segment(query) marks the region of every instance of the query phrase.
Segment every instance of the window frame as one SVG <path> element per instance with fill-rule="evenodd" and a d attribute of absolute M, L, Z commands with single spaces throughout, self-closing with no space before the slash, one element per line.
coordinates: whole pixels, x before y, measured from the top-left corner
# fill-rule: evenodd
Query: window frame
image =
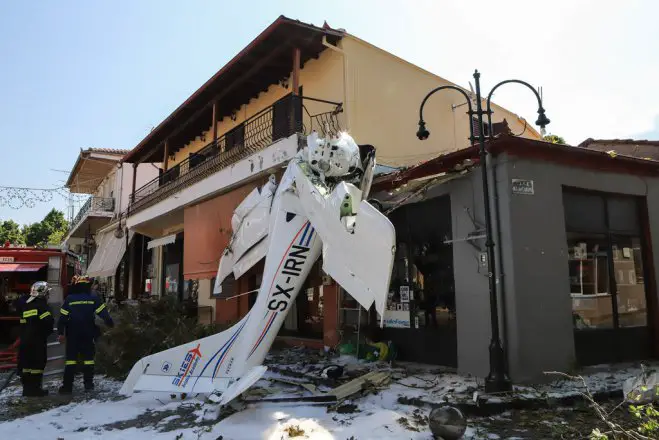
<path fill-rule="evenodd" d="M 644 242 L 645 238 L 643 208 L 643 200 L 641 196 L 596 191 L 573 187 L 563 186 L 562 195 L 566 236 L 571 233 L 576 234 L 594 234 L 606 236 L 609 286 L 611 295 L 613 318 L 613 327 L 606 329 L 580 329 L 574 328 L 574 331 L 623 330 L 629 327 L 620 327 L 620 322 L 618 306 L 618 284 L 616 278 L 613 254 L 613 237 L 620 237 L 639 238 L 641 243 L 641 263 L 643 267 L 644 287 L 646 306 L 646 325 L 640 327 L 651 328 L 650 300 L 648 296 L 649 288 L 648 282 L 650 278 L 648 272 L 650 267 L 647 247 Z M 573 229 L 569 227 L 566 213 L 565 194 L 586 195 L 600 197 L 603 201 L 603 210 L 605 231 L 577 229 Z M 611 199 L 630 199 L 634 201 L 636 212 L 636 231 L 628 230 L 624 231 L 611 229 L 610 222 L 609 204 Z"/>

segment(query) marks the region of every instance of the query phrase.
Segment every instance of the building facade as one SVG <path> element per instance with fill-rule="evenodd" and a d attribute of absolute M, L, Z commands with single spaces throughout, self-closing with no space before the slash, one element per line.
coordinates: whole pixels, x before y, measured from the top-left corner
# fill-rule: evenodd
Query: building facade
<path fill-rule="evenodd" d="M 608 152 L 553 144 L 503 135 L 488 144 L 491 155 L 489 164 L 496 249 L 497 281 L 500 310 L 500 326 L 511 378 L 518 382 L 542 380 L 546 371 L 567 371 L 576 366 L 654 358 L 659 354 L 657 272 L 659 204 L 659 162 L 622 155 L 612 156 Z M 455 366 L 462 372 L 484 377 L 489 372 L 490 315 L 487 261 L 484 238 L 483 196 L 477 149 L 473 147 L 434 160 L 375 182 L 376 194 L 396 227 L 400 258 L 408 268 L 392 278 L 392 292 L 402 287 L 414 292 L 406 329 L 386 329 L 387 337 L 399 342 L 402 357 Z M 427 304 L 428 293 L 439 298 Z M 422 195 L 407 197 L 418 191 Z"/>
<path fill-rule="evenodd" d="M 251 190 L 264 183 L 270 174 L 279 176 L 285 165 L 306 142 L 306 135 L 313 131 L 327 136 L 345 129 L 360 143 L 376 145 L 378 162 L 396 168 L 469 146 L 465 133 L 472 122 L 459 94 L 446 94 L 428 105 L 429 127 L 444 134 L 433 145 L 414 142 L 419 103 L 430 88 L 451 83 L 341 30 L 315 26 L 280 17 L 208 81 L 124 157 L 123 162 L 137 166 L 146 162 L 161 162 L 161 175 L 146 184 L 133 187 L 127 218 L 128 229 L 150 238 L 146 246 L 152 253 L 150 275 L 139 283 L 149 295 L 172 295 L 211 309 L 216 321 L 227 323 L 236 321 L 247 312 L 255 297 L 254 292 L 260 284 L 260 270 L 256 268 L 239 279 L 231 281 L 223 298 L 213 298 L 212 288 L 220 256 L 231 236 L 231 219 L 234 209 Z M 323 276 L 319 265 L 281 333 L 326 345 L 338 344 L 339 304 L 347 321 L 361 321 L 361 316 L 332 281 Z M 506 121 L 517 134 L 534 139 L 541 136 L 522 119 L 501 107 L 495 106 L 494 121 Z"/>
<path fill-rule="evenodd" d="M 130 283 L 126 280 L 129 275 L 128 265 L 125 261 L 126 242 L 133 238 L 133 234 L 125 232 L 125 213 L 128 207 L 133 181 L 141 185 L 159 174 L 158 164 L 145 163 L 136 168 L 133 177 L 133 168 L 122 163 L 121 158 L 129 151 L 103 148 L 91 148 L 81 151 L 71 171 L 66 185 L 71 193 L 88 195 L 87 200 L 74 216 L 63 242 L 64 246 L 80 256 L 82 271 L 97 278 L 100 283 L 101 293 L 108 297 L 128 297 Z"/>

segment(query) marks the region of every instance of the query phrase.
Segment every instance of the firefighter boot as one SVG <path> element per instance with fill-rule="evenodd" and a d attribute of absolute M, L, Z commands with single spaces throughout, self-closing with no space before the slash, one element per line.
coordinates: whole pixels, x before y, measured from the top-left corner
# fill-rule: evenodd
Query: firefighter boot
<path fill-rule="evenodd" d="M 74 381 L 76 365 L 66 365 L 65 368 L 63 378 L 63 385 L 59 389 L 59 394 L 64 395 L 68 395 L 72 394 L 73 381 Z"/>
<path fill-rule="evenodd" d="M 34 387 L 34 392 L 37 396 L 38 397 L 43 397 L 48 395 L 49 394 L 48 390 L 43 389 L 43 373 L 39 373 L 41 374 L 35 374 L 33 375 Z"/>
<path fill-rule="evenodd" d="M 49 393 L 45 390 L 41 389 L 42 374 L 24 374 L 23 385 L 23 397 L 43 397 Z"/>
<path fill-rule="evenodd" d="M 92 391 L 94 388 L 94 365 L 92 362 L 91 364 L 86 361 L 83 367 L 83 377 L 84 387 L 85 391 Z"/>

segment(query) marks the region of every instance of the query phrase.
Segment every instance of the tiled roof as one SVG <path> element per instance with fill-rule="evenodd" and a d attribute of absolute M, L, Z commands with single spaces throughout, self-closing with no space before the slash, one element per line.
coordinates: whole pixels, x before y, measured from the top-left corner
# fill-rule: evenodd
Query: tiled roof
<path fill-rule="evenodd" d="M 611 152 L 622 155 L 645 159 L 655 160 L 659 160 L 659 141 L 649 140 L 621 139 L 599 140 L 589 138 L 582 142 L 579 147 L 598 151 Z"/>
<path fill-rule="evenodd" d="M 122 149 L 102 148 L 101 148 L 89 148 L 85 151 L 109 154 L 124 156 L 131 150 Z"/>

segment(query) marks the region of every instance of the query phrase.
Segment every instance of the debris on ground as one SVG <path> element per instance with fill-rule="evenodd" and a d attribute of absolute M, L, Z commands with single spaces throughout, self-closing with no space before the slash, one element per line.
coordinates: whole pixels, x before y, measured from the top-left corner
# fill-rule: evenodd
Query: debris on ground
<path fill-rule="evenodd" d="M 65 398 L 55 395 L 35 401 L 20 397 L 20 388 L 14 384 L 0 394 L 0 430 L 2 438 L 43 439 L 43 431 L 67 440 L 81 440 L 99 436 L 105 439 L 170 439 L 233 440 L 248 438 L 292 438 L 291 427 L 304 431 L 297 438 L 322 439 L 431 439 L 427 418 L 432 408 L 445 403 L 459 408 L 467 418 L 468 427 L 463 439 L 517 438 L 522 439 L 555 438 L 587 438 L 593 428 L 605 428 L 579 395 L 584 386 L 582 382 L 556 377 L 549 383 L 536 386 L 516 386 L 512 393 L 501 395 L 481 395 L 482 381 L 473 377 L 457 375 L 452 369 L 409 363 L 359 360 L 352 356 L 334 354 L 323 351 L 297 348 L 273 352 L 267 357 L 268 373 L 246 393 L 242 406 L 216 411 L 217 407 L 206 402 L 204 396 L 188 395 L 185 400 L 170 399 L 168 394 L 141 392 L 126 398 L 117 394 L 122 383 L 98 377 L 96 391 L 87 395 L 77 388 L 72 397 Z M 628 364 L 585 369 L 579 373 L 592 393 L 619 393 L 620 398 L 604 404 L 621 423 L 630 417 L 628 411 L 616 407 L 622 400 L 622 383 L 645 371 L 651 373 L 654 366 L 643 368 L 639 365 Z M 308 401 L 267 403 L 268 399 L 309 399 L 333 396 L 339 401 L 329 406 Z M 330 365 L 340 365 L 344 372 L 338 379 L 322 378 L 322 372 Z M 496 408 L 495 412 L 471 413 L 462 410 L 465 405 L 479 410 Z M 54 395 L 60 383 L 51 380 L 45 385 Z M 530 402 L 544 402 L 542 412 L 528 407 Z M 574 399 L 569 408 L 559 405 L 566 398 Z"/>

